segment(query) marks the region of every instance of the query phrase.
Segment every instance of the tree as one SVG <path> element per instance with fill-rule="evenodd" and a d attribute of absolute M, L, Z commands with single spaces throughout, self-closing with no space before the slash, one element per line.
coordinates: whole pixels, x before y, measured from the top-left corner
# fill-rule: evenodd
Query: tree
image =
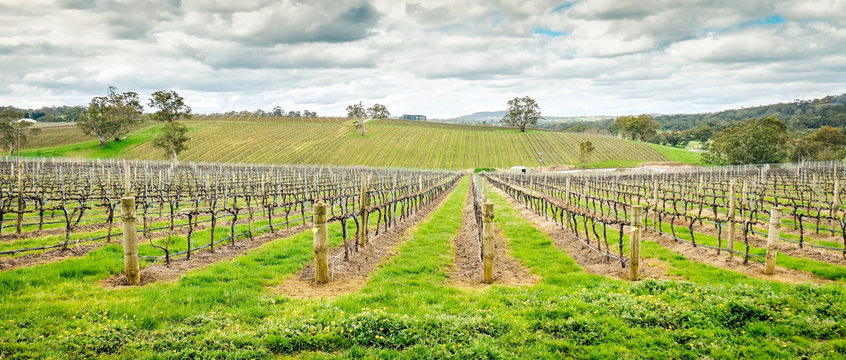
<path fill-rule="evenodd" d="M 527 96 L 522 98 L 517 97 L 507 102 L 508 108 L 505 115 L 501 121 L 502 122 L 509 125 L 518 127 L 521 132 L 525 132 L 526 127 L 529 125 L 535 125 L 538 120 L 542 118 L 538 105 L 534 100 Z"/>
<path fill-rule="evenodd" d="M 283 109 L 279 106 L 275 106 L 271 114 L 274 116 L 284 116 L 285 113 Z"/>
<path fill-rule="evenodd" d="M 154 147 L 161 149 L 170 157 L 173 162 L 178 162 L 178 155 L 187 148 L 186 143 L 189 139 L 185 134 L 187 133 L 187 127 L 179 122 L 173 121 L 167 123 L 164 127 L 162 133 L 155 137 L 152 143 Z"/>
<path fill-rule="evenodd" d="M 63 116 L 63 120 L 67 122 L 76 122 L 84 111 L 86 107 L 80 106 L 74 106 L 69 108 L 64 112 Z"/>
<path fill-rule="evenodd" d="M 5 109 L 0 114 L 0 136 L 8 149 L 8 156 L 13 155 L 19 144 L 22 146 L 30 135 L 35 135 L 41 130 L 32 127 L 33 122 L 27 121 L 20 121 L 25 115 L 23 112 L 11 109 Z"/>
<path fill-rule="evenodd" d="M 586 168 L 586 163 L 588 158 L 594 153 L 595 149 L 594 145 L 589 141 L 584 141 L 579 143 L 579 160 L 582 164 L 582 168 Z"/>
<path fill-rule="evenodd" d="M 174 162 L 178 162 L 178 154 L 186 148 L 186 142 L 190 139 L 185 135 L 187 132 L 187 127 L 178 122 L 180 118 L 191 118 L 191 108 L 185 104 L 183 98 L 175 91 L 154 91 L 148 105 L 160 109 L 153 114 L 153 118 L 166 123 L 161 134 L 157 135 L 153 142 L 153 146 L 164 150 L 166 156 L 169 156 Z"/>
<path fill-rule="evenodd" d="M 120 141 L 121 136 L 127 134 L 140 120 L 140 116 L 143 110 L 138 93 L 132 92 L 116 93 L 117 88 L 113 86 L 109 86 L 108 91 L 108 96 L 110 108 L 109 113 L 112 122 L 114 122 L 112 135 L 115 141 Z"/>
<path fill-rule="evenodd" d="M 365 125 L 364 125 L 367 114 L 361 102 L 357 104 L 349 105 L 346 109 L 348 112 L 348 118 L 353 119 L 355 127 L 361 130 L 361 135 L 364 136 L 366 135 Z"/>
<path fill-rule="evenodd" d="M 147 105 L 154 108 L 158 108 L 158 111 L 152 114 L 153 119 L 164 122 L 169 122 L 176 121 L 183 118 L 188 119 L 191 117 L 191 108 L 184 103 L 184 99 L 175 91 L 171 90 L 171 91 L 160 90 L 153 93 Z"/>
<path fill-rule="evenodd" d="M 372 119 L 383 119 L 387 118 L 391 115 L 385 106 L 378 103 L 367 109 L 368 116 Z"/>
<path fill-rule="evenodd" d="M 93 135 L 97 137 L 100 146 L 104 146 L 108 138 L 117 131 L 117 123 L 111 119 L 111 106 L 108 97 L 103 96 L 99 96 L 93 98 L 89 104 L 88 109 L 83 112 L 76 123 L 77 127 L 86 135 Z"/>
<path fill-rule="evenodd" d="M 624 138 L 628 138 L 641 141 L 651 138 L 655 136 L 660 126 L 657 122 L 654 121 L 653 116 L 646 114 L 642 114 L 636 117 L 630 115 L 618 117 L 610 127 L 611 131 L 620 135 Z"/>
<path fill-rule="evenodd" d="M 783 161 L 788 156 L 785 148 L 788 138 L 787 128 L 784 123 L 773 117 L 768 117 L 764 119 L 750 119 L 744 122 L 729 127 L 718 133 L 711 146 L 709 152 L 703 155 L 703 162 L 716 165 L 732 164 L 748 164 L 777 163 Z"/>
<path fill-rule="evenodd" d="M 842 159 L 846 152 L 846 136 L 839 129 L 828 126 L 822 126 L 816 133 L 800 138 L 794 139 L 791 143 L 789 157 L 791 161 L 828 161 Z"/>
<path fill-rule="evenodd" d="M 318 113 L 307 110 L 304 110 L 303 113 L 303 117 L 316 118 L 317 116 L 317 114 Z"/>
<path fill-rule="evenodd" d="M 107 90 L 107 96 L 93 97 L 87 109 L 80 115 L 76 125 L 87 135 L 94 135 L 98 138 L 100 146 L 104 146 L 108 138 L 112 137 L 118 142 L 121 136 L 129 132 L 132 127 L 138 122 L 143 109 L 138 94 L 134 92 L 117 93 L 117 87 L 109 86 Z"/>

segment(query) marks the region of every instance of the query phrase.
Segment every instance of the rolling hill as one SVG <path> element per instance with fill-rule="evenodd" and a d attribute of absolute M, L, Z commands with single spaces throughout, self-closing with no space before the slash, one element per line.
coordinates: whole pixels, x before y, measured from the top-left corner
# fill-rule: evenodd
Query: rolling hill
<path fill-rule="evenodd" d="M 518 165 L 533 167 L 578 163 L 579 141 L 592 141 L 597 150 L 588 160 L 591 167 L 632 166 L 642 162 L 674 160 L 675 149 L 654 147 L 644 143 L 625 141 L 613 137 L 535 130 L 520 133 L 512 128 L 458 125 L 387 119 L 367 121 L 367 135 L 363 137 L 344 119 L 321 119 L 307 121 L 281 118 L 276 120 L 250 121 L 233 118 L 210 118 L 199 117 L 185 123 L 190 128 L 188 149 L 180 155 L 180 160 L 186 161 L 353 165 L 389 167 L 463 169 L 486 167 L 505 168 Z M 85 138 L 73 127 L 46 128 L 32 140 L 24 155 L 31 156 L 108 158 L 119 157 L 138 159 L 163 159 L 161 152 L 152 146 L 151 139 L 158 133 L 159 125 L 149 123 L 120 142 L 111 142 L 100 148 L 94 140 L 80 141 Z"/>

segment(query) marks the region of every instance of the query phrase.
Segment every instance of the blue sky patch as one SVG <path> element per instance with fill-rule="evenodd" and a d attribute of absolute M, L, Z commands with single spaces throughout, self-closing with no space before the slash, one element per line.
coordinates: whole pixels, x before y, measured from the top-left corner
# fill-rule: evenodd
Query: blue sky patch
<path fill-rule="evenodd" d="M 553 12 L 562 12 L 568 9 L 573 6 L 576 2 L 574 1 L 568 1 L 558 6 L 553 9 Z"/>
<path fill-rule="evenodd" d="M 750 26 L 763 25 L 773 25 L 785 23 L 785 19 L 779 14 L 775 14 L 777 15 L 772 15 L 767 17 L 763 19 L 756 19 L 752 20 L 742 23 L 737 27 L 741 28 L 745 28 Z"/>
<path fill-rule="evenodd" d="M 569 32 L 554 31 L 554 30 L 538 27 L 537 27 L 533 30 L 533 34 L 557 37 L 569 35 Z"/>

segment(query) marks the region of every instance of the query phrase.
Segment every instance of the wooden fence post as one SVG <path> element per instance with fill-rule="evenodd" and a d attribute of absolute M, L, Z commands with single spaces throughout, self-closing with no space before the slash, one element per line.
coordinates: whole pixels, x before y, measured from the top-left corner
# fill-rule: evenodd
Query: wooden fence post
<path fill-rule="evenodd" d="M 484 215 L 483 228 L 482 255 L 483 263 L 483 272 L 482 283 L 489 284 L 493 283 L 494 243 L 494 224 L 493 226 L 494 212 L 493 203 L 487 201 L 483 206 L 483 217 Z"/>
<path fill-rule="evenodd" d="M 632 213 L 630 243 L 630 278 L 633 282 L 639 279 L 640 252 L 642 229 L 642 217 L 643 207 L 639 205 L 635 205 L 632 209 Z"/>
<path fill-rule="evenodd" d="M 138 249 L 136 229 L 136 222 L 135 197 L 121 197 L 121 217 L 123 228 L 123 247 L 124 253 L 125 273 L 127 281 L 127 285 L 138 285 L 140 282 L 140 272 L 138 254 Z"/>
<path fill-rule="evenodd" d="M 359 230 L 359 246 L 363 248 L 366 244 L 366 240 L 368 229 L 368 221 L 367 219 L 368 215 L 367 210 L 368 202 L 367 200 L 368 178 L 367 174 L 363 174 L 361 181 L 360 202 L 359 217 L 360 221 Z M 422 185 L 422 176 L 421 178 L 421 187 Z"/>
<path fill-rule="evenodd" d="M 328 234 L 326 206 L 321 199 L 313 206 L 313 245 L 315 264 L 315 282 L 319 284 L 324 284 L 329 282 L 328 260 Z"/>
<path fill-rule="evenodd" d="M 780 236 L 779 230 L 780 226 L 782 209 L 779 207 L 771 208 L 771 214 L 767 242 L 766 262 L 765 267 L 764 274 L 771 275 L 775 273 L 776 260 L 778 252 L 779 234 Z"/>
<path fill-rule="evenodd" d="M 731 178 L 729 185 L 729 206 L 728 219 L 729 225 L 727 243 L 727 249 L 734 250 L 734 245 L 736 234 L 735 216 L 736 208 L 736 200 L 735 183 L 735 179 Z M 734 253 L 730 251 L 728 253 L 728 258 L 732 258 Z"/>

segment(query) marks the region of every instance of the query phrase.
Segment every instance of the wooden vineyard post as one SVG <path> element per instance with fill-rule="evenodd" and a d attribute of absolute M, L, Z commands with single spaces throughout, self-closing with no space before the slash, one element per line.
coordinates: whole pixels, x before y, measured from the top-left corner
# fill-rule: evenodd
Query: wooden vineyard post
<path fill-rule="evenodd" d="M 367 174 L 363 174 L 361 182 L 360 203 L 359 217 L 360 221 L 359 230 L 359 246 L 363 248 L 366 244 L 366 240 L 368 229 L 368 223 L 367 219 L 368 215 L 367 210 L 368 203 L 367 198 L 367 193 L 368 183 Z"/>
<path fill-rule="evenodd" d="M 639 205 L 635 205 L 632 209 L 632 213 L 630 243 L 630 279 L 636 282 L 639 278 L 640 252 L 642 229 L 642 217 L 643 207 Z"/>
<path fill-rule="evenodd" d="M 732 258 L 733 254 L 732 252 L 734 249 L 734 243 L 736 235 L 735 217 L 736 207 L 735 179 L 731 178 L 729 185 L 729 202 L 728 219 L 729 225 L 727 243 L 727 249 L 732 250 L 728 252 L 728 257 Z"/>
<path fill-rule="evenodd" d="M 484 215 L 483 228 L 482 255 L 483 263 L 483 272 L 482 283 L 489 284 L 493 283 L 494 243 L 494 225 L 493 227 L 494 212 L 493 203 L 487 201 L 483 206 L 483 217 Z"/>
<path fill-rule="evenodd" d="M 125 192 L 124 196 L 130 196 L 131 189 L 131 185 L 130 168 L 128 161 L 123 164 L 125 165 L 124 178 L 124 192 Z"/>
<path fill-rule="evenodd" d="M 782 208 L 776 207 L 771 210 L 771 214 L 767 242 L 766 263 L 764 273 L 766 275 L 771 275 L 775 273 L 776 260 L 778 252 L 779 232 Z"/>
<path fill-rule="evenodd" d="M 658 199 L 659 191 L 659 185 L 658 178 L 654 176 L 653 181 L 653 203 L 652 218 L 653 216 L 652 222 L 653 226 L 660 235 L 661 228 L 658 227 L 660 226 L 659 221 Z"/>
<path fill-rule="evenodd" d="M 313 244 L 315 264 L 315 282 L 319 284 L 324 284 L 329 282 L 328 260 L 328 234 L 326 206 L 321 199 L 314 205 L 313 212 L 314 216 L 313 225 Z"/>
<path fill-rule="evenodd" d="M 833 233 L 834 235 L 839 223 L 840 189 L 840 183 L 839 178 L 835 177 L 834 182 L 833 199 L 832 206 L 832 210 L 830 214 L 832 218 L 830 227 L 832 235 Z M 836 170 L 835 175 L 836 177 Z"/>
<path fill-rule="evenodd" d="M 567 212 L 569 212 L 570 199 L 571 189 L 571 179 L 568 175 L 568 177 L 566 177 L 565 190 L 565 196 L 564 203 L 567 207 Z M 570 216 L 566 216 L 566 224 L 567 228 L 571 228 L 571 223 Z"/>
<path fill-rule="evenodd" d="M 136 222 L 135 197 L 123 197 L 121 200 L 121 218 L 123 226 L 123 245 L 124 253 L 125 273 L 127 281 L 127 285 L 138 285 L 140 282 L 140 274 L 138 254 L 138 248 L 136 230 Z"/>
<path fill-rule="evenodd" d="M 18 156 L 18 162 L 17 185 L 18 189 L 17 200 L 17 207 L 18 215 L 16 225 L 16 233 L 21 235 L 24 214 L 23 191 L 23 163 Z"/>

